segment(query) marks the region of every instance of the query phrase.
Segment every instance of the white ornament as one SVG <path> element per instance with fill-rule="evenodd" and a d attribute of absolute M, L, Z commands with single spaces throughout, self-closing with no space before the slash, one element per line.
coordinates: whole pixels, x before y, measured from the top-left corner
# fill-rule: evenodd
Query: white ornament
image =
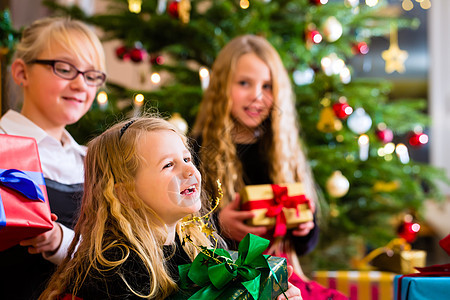
<path fill-rule="evenodd" d="M 371 118 L 370 117 L 365 111 L 363 108 L 358 108 L 348 117 L 347 122 L 347 124 L 351 131 L 352 131 L 357 134 L 362 134 L 366 132 L 371 128 L 372 122 Z"/>
<path fill-rule="evenodd" d="M 310 84 L 314 81 L 315 75 L 315 73 L 313 69 L 312 68 L 308 68 L 305 70 L 301 70 L 303 71 L 297 70 L 296 69 L 293 73 L 293 79 L 296 85 L 300 86 Z"/>
<path fill-rule="evenodd" d="M 338 198 L 344 196 L 348 191 L 350 186 L 349 182 L 346 177 L 342 175 L 343 174 L 339 171 L 334 171 L 333 173 L 327 181 L 326 184 L 326 188 L 329 195 L 333 197 Z"/>
<path fill-rule="evenodd" d="M 342 36 L 343 30 L 341 23 L 333 16 L 329 16 L 326 20 L 323 25 L 323 31 L 324 35 L 328 42 L 334 42 L 336 41 Z"/>

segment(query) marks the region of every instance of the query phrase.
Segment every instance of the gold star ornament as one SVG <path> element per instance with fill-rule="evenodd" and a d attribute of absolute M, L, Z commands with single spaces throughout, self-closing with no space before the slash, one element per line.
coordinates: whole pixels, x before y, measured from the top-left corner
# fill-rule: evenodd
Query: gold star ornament
<path fill-rule="evenodd" d="M 408 56 L 407 51 L 400 49 L 398 45 L 397 34 L 398 34 L 396 26 L 392 26 L 390 36 L 390 45 L 388 49 L 382 52 L 382 58 L 386 61 L 385 70 L 388 73 L 392 73 L 396 70 L 398 73 L 402 73 L 406 70 L 404 64 Z"/>

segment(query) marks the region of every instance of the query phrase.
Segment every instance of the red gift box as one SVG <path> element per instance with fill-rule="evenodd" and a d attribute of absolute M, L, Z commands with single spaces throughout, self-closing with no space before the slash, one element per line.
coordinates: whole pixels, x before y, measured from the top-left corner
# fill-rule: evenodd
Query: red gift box
<path fill-rule="evenodd" d="M 44 179 L 42 172 L 36 141 L 31 138 L 0 134 L 0 251 L 5 250 L 17 244 L 21 241 L 25 239 L 31 238 L 53 228 L 50 209 Z"/>

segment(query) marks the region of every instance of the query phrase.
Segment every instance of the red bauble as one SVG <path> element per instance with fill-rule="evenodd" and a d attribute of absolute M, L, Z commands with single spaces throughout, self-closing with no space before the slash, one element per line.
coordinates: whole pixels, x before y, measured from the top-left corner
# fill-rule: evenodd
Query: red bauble
<path fill-rule="evenodd" d="M 381 130 L 379 129 L 376 130 L 376 135 L 380 141 L 381 141 L 384 143 L 388 143 L 392 141 L 394 136 L 392 130 L 388 128 L 386 128 Z"/>
<path fill-rule="evenodd" d="M 178 1 L 171 1 L 168 5 L 167 11 L 169 15 L 175 18 L 177 18 L 179 17 L 178 8 L 179 4 Z"/>
<path fill-rule="evenodd" d="M 320 34 L 318 30 L 312 30 L 307 33 L 307 38 L 314 43 L 318 44 L 319 43 L 321 42 L 323 38 L 321 34 Z"/>
<path fill-rule="evenodd" d="M 154 65 L 155 64 L 160 65 L 164 64 L 165 60 L 163 56 L 161 55 L 154 54 L 150 56 L 150 63 Z"/>
<path fill-rule="evenodd" d="M 334 104 L 333 105 L 333 110 L 336 116 L 340 119 L 346 119 L 353 111 L 353 110 L 348 104 L 344 102 L 344 103 L 339 102 Z"/>
<path fill-rule="evenodd" d="M 420 229 L 420 225 L 418 223 L 408 222 L 404 221 L 398 228 L 397 232 L 399 236 L 400 237 L 404 239 L 409 243 L 411 243 L 415 241 L 417 237 L 418 233 Z"/>
<path fill-rule="evenodd" d="M 362 42 L 358 42 L 357 44 L 353 46 L 352 51 L 355 54 L 362 54 L 364 55 L 368 53 L 369 52 L 369 48 L 367 44 L 368 43 Z"/>
<path fill-rule="evenodd" d="M 420 132 L 422 133 L 412 133 L 409 138 L 409 142 L 411 146 L 418 147 L 420 147 L 428 143 L 428 135 L 424 134 L 426 133 Z"/>
<path fill-rule="evenodd" d="M 317 5 L 322 5 L 322 2 L 320 2 L 324 0 L 310 0 L 310 3 Z"/>
<path fill-rule="evenodd" d="M 139 62 L 143 61 L 146 58 L 147 54 L 147 53 L 144 49 L 140 48 L 132 48 L 130 52 L 130 59 L 134 62 Z"/>
<path fill-rule="evenodd" d="M 119 59 L 124 60 L 125 60 L 129 59 L 129 55 L 130 56 L 128 48 L 124 46 L 119 46 L 121 47 L 116 48 L 116 55 Z"/>

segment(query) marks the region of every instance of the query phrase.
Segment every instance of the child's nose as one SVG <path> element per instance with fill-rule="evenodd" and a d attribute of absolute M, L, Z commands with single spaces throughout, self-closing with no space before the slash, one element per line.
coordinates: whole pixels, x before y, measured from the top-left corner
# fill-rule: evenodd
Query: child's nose
<path fill-rule="evenodd" d="M 184 176 L 187 177 L 191 177 L 194 173 L 193 167 L 191 166 L 186 166 L 185 170 L 184 171 Z"/>

